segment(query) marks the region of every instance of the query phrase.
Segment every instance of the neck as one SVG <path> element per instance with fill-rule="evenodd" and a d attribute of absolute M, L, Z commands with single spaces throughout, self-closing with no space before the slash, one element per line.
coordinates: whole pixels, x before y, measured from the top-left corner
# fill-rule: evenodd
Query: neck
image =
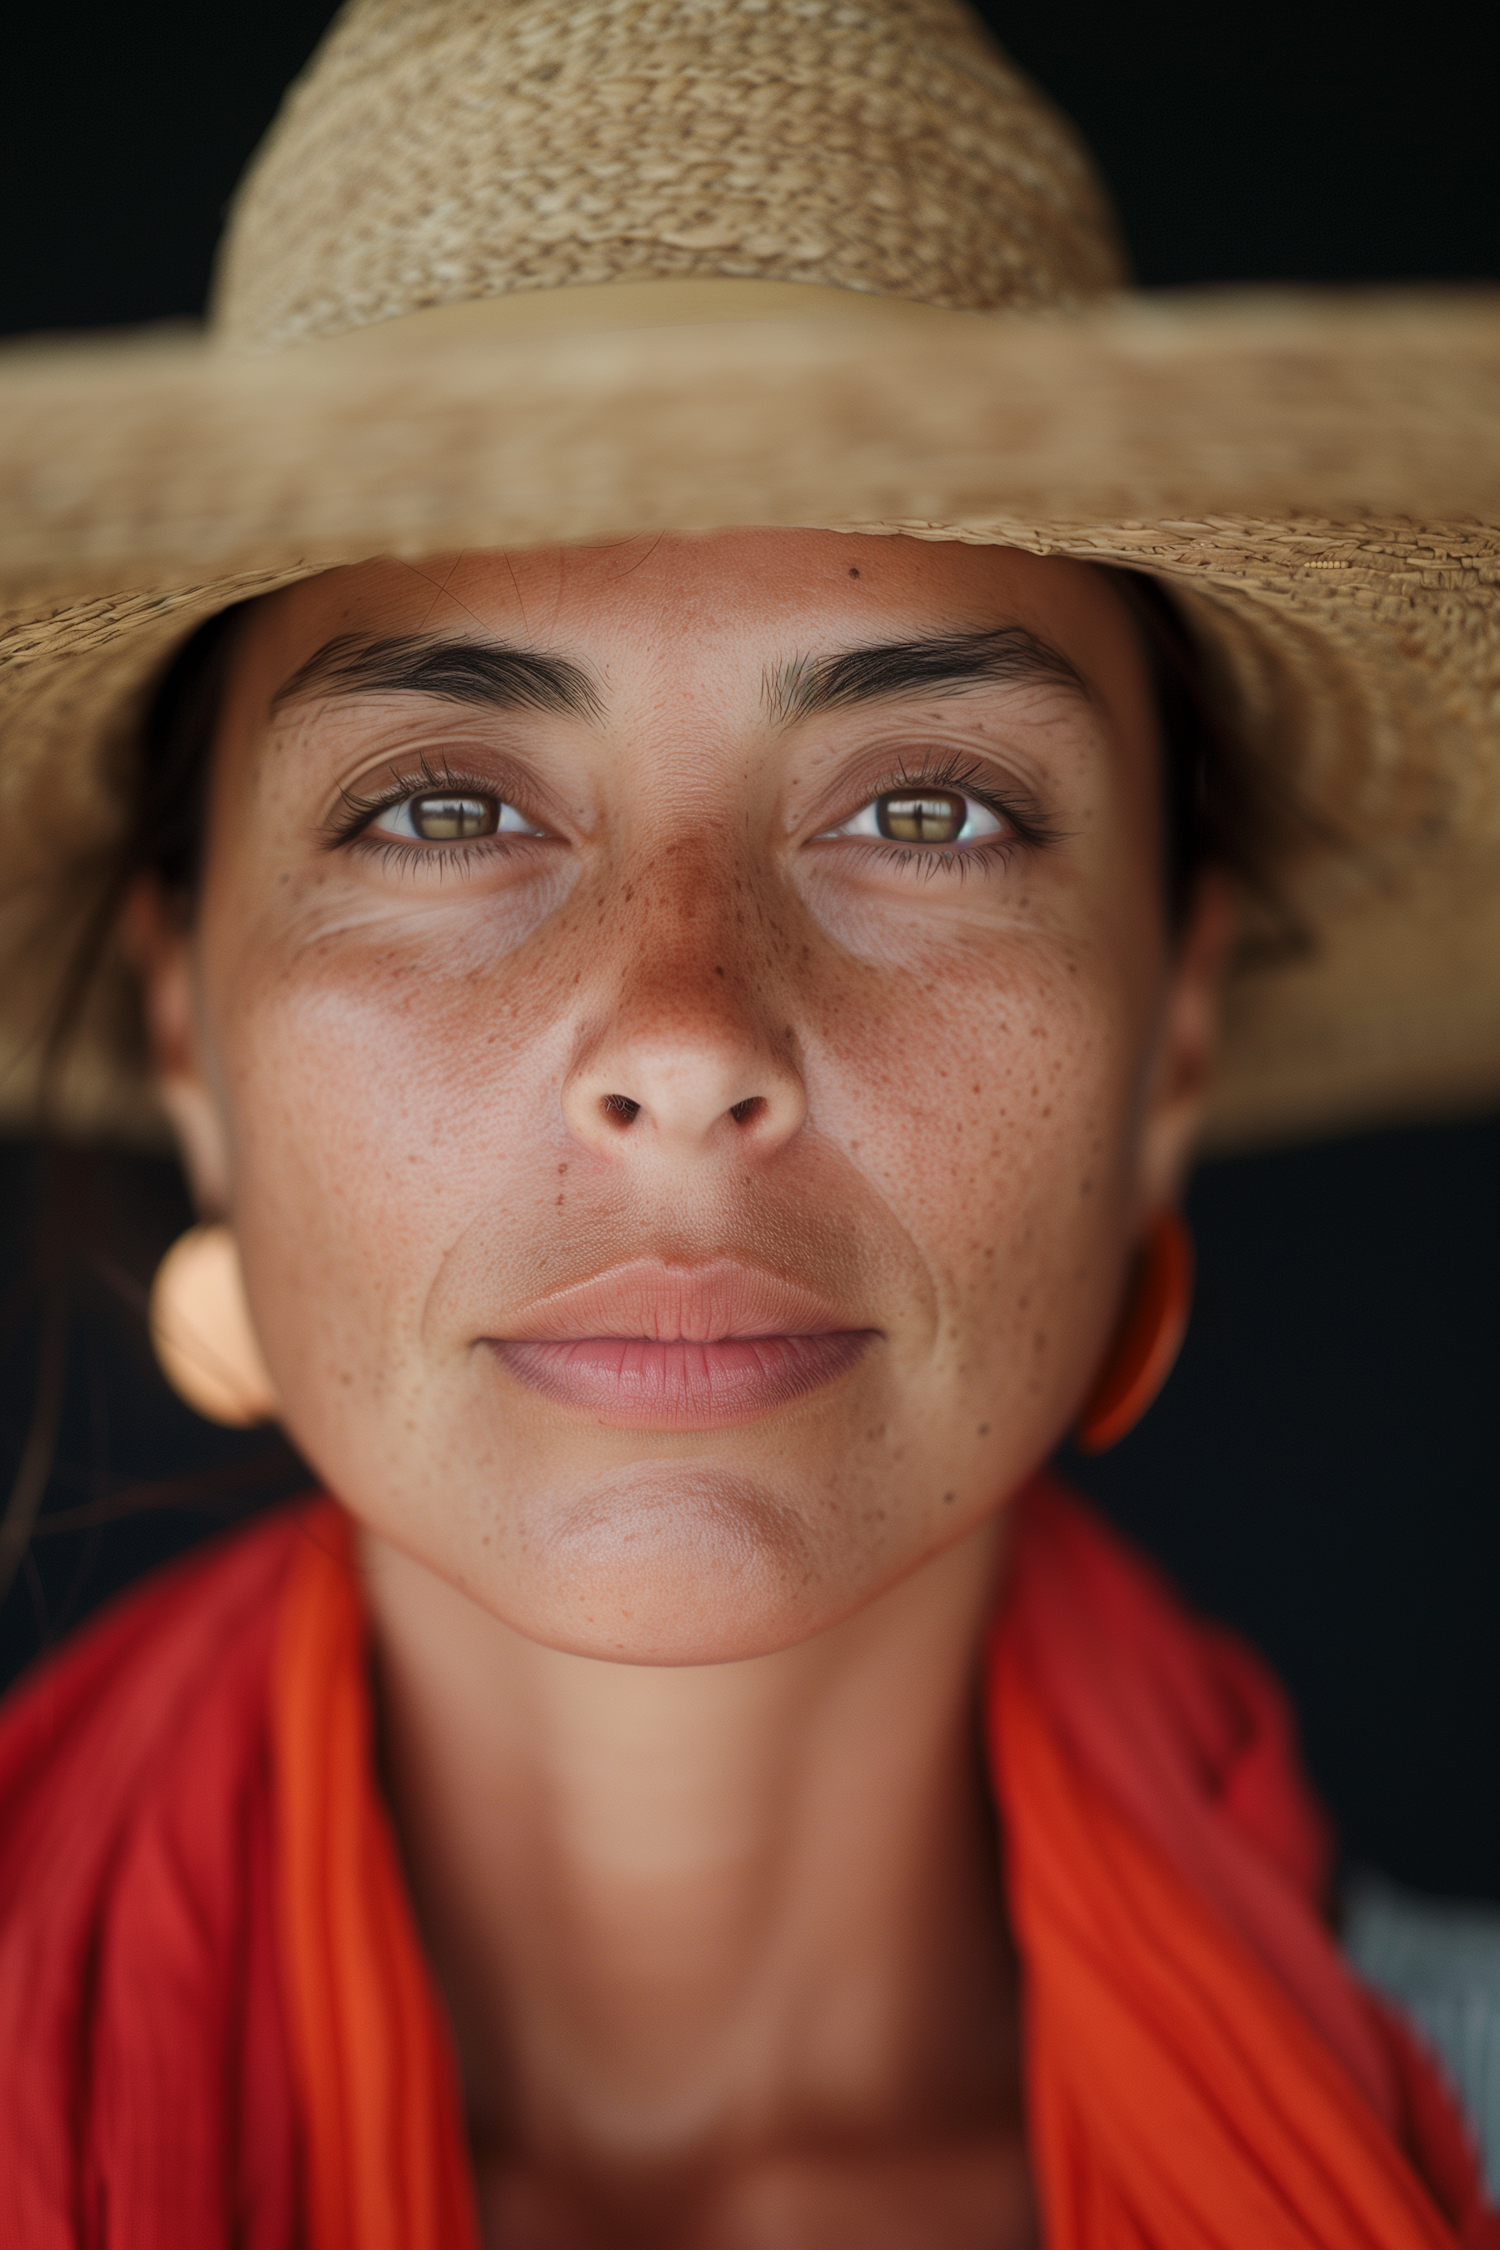
<path fill-rule="evenodd" d="M 544 2166 L 670 2170 L 799 2146 L 931 2141 L 1002 2131 L 1015 2116 L 1014 2009 L 994 1836 L 976 1742 L 975 1687 L 997 1556 L 991 1530 L 942 1555 L 853 1619 L 800 1647 L 747 1661 L 681 1669 L 625 1666 L 559 1653 L 521 1638 L 428 1571 L 375 1539 L 366 1545 L 387 1777 L 419 1921 L 452 2015 L 476 2147 Z"/>

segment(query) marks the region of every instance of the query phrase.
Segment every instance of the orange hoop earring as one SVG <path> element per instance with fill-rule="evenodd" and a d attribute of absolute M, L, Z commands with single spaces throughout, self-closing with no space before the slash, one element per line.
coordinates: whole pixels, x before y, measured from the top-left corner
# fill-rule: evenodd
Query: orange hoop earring
<path fill-rule="evenodd" d="M 1153 1219 L 1142 1248 L 1130 1294 L 1104 1369 L 1076 1427 L 1074 1441 L 1079 1451 L 1095 1455 L 1113 1446 L 1135 1426 L 1160 1392 L 1178 1356 L 1187 1329 L 1193 1297 L 1195 1256 L 1192 1238 L 1179 1213 L 1168 1209 Z"/>
<path fill-rule="evenodd" d="M 182 1398 L 204 1417 L 227 1426 L 242 1427 L 274 1419 L 279 1402 L 251 1323 L 237 1243 L 227 1224 L 196 1225 L 177 1239 L 159 1265 L 151 1290 L 148 1319 L 154 1351 L 165 1376 Z"/>

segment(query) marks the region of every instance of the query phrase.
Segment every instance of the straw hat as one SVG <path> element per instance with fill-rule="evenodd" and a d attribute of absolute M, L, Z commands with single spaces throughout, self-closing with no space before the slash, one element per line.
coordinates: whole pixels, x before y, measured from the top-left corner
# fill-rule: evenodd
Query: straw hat
<path fill-rule="evenodd" d="M 35 1074 L 36 1024 L 122 828 L 141 706 L 175 644 L 216 608 L 320 568 L 365 557 L 741 525 L 804 525 L 999 542 L 1150 569 L 1178 594 L 1255 756 L 1310 816 L 1280 879 L 1313 941 L 1302 957 L 1241 972 L 1211 1132 L 1221 1145 L 1482 1103 L 1500 1096 L 1500 299 L 1493 294 L 1128 296 L 1108 207 L 1073 133 L 953 0 L 350 0 L 252 165 L 229 223 L 210 333 L 12 347 L 0 355 L 0 1023 L 6 1108 L 21 1115 Z M 124 977 L 104 984 L 67 1084 L 67 1117 L 78 1130 L 143 1131 L 152 1119 Z"/>

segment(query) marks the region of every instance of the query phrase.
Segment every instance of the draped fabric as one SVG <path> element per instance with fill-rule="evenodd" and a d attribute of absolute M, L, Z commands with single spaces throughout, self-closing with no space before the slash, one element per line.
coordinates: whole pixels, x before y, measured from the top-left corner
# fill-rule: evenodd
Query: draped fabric
<path fill-rule="evenodd" d="M 273 1931 L 267 1685 L 289 1570 L 302 1542 L 296 1520 L 284 1517 L 156 1579 L 85 1630 L 0 1707 L 0 2244 L 28 2250 L 290 2250 L 302 2240 L 297 2135 Z"/>
<path fill-rule="evenodd" d="M 327 1502 L 272 1518 L 134 1594 L 39 1671 L 0 1715 L 0 2242 L 57 2250 L 476 2250 L 461 2105 L 446 2030 L 425 1969 L 374 1764 L 363 1618 L 346 1517 Z M 1500 2250 L 1462 2126 L 1438 2075 L 1404 2027 L 1351 1980 L 1319 1918 L 1328 1837 L 1299 1773 L 1285 1704 L 1258 1660 L 1229 1637 L 1187 1618 L 1162 1583 L 1079 1503 L 1042 1481 L 1018 1503 L 1015 1552 L 984 1683 L 1009 1895 L 1022 1966 L 1030 2138 L 1049 2250 Z"/>
<path fill-rule="evenodd" d="M 1232 1636 L 1189 1619 L 1156 1575 L 1062 1489 L 1042 1480 L 1021 1503 L 1008 1599 L 996 1623 L 987 1680 L 988 1714 L 1006 1846 L 1008 1898 L 1024 1974 L 1028 2119 L 1047 2240 L 1056 2250 L 1259 2245 L 1268 2250 L 1498 2249 L 1500 2226 L 1486 2208 L 1466 2133 L 1435 2071 L 1401 2024 L 1354 1982 L 1319 1915 L 1330 1848 L 1326 1825 L 1299 1772 L 1286 1702 L 1263 1664 Z"/>
<path fill-rule="evenodd" d="M 477 2250 L 478 2239 L 456 2081 L 402 1887 L 395 1843 L 374 1779 L 362 1618 L 349 1557 L 348 1519 L 329 1507 L 318 1511 L 286 1593 L 271 1688 L 278 1910 L 283 1942 L 285 2005 L 303 2134 L 307 2250 Z"/>

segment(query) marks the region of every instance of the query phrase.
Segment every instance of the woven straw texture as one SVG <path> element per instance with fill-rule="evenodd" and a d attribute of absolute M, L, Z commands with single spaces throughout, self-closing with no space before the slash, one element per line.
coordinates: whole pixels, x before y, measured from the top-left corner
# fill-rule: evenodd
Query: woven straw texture
<path fill-rule="evenodd" d="M 221 260 L 214 334 L 0 354 L 0 1039 L 10 1115 L 33 1099 L 38 1025 L 122 829 L 141 705 L 172 646 L 224 603 L 342 560 L 762 522 L 992 540 L 1155 570 L 1179 593 L 1245 735 L 1308 839 L 1280 870 L 1289 902 L 1314 936 L 1306 956 L 1241 972 L 1211 1131 L 1225 1145 L 1500 1098 L 1500 432 L 1500 316 L 1494 298 L 1130 300 L 1106 203 L 1071 131 L 948 0 L 353 0 L 289 100 L 243 186 Z M 126 978 L 105 976 L 66 1086 L 65 1116 L 80 1131 L 155 1129 Z"/>
<path fill-rule="evenodd" d="M 601 0 L 580 6 L 372 3 L 345 13 L 247 179 L 223 265 L 218 316 L 231 340 L 271 346 L 453 301 L 619 279 L 714 275 L 824 283 L 961 309 L 1050 304 L 1091 295 L 1121 278 L 1106 201 L 1072 133 L 1003 60 L 954 0 L 893 0 L 882 6 L 751 0 Z"/>

